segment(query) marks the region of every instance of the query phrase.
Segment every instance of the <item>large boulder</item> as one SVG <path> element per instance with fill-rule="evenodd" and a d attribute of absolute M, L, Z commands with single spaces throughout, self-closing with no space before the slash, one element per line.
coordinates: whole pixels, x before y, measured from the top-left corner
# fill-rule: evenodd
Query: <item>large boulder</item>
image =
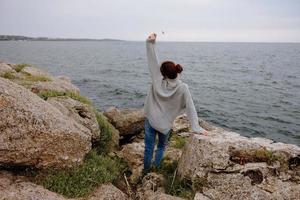
<path fill-rule="evenodd" d="M 61 195 L 57 194 L 46 189 L 41 186 L 35 184 L 21 179 L 21 178 L 14 177 L 13 175 L 7 172 L 1 171 L 0 172 L 0 200 L 41 200 L 39 199 L 48 200 L 66 200 L 66 198 Z"/>
<path fill-rule="evenodd" d="M 300 153 L 300 148 L 294 145 L 279 143 L 275 143 L 270 140 L 262 138 L 247 138 L 233 132 L 229 132 L 219 128 L 211 131 L 208 136 L 192 134 L 184 148 L 178 167 L 178 173 L 181 177 L 192 181 L 194 190 L 203 194 L 205 198 L 214 199 L 243 199 L 247 200 L 262 199 L 297 199 L 300 195 L 300 161 L 299 157 Z"/>
<path fill-rule="evenodd" d="M 30 87 L 31 91 L 35 93 L 38 93 L 46 91 L 64 92 L 79 93 L 79 88 L 72 84 L 71 82 L 67 80 L 62 78 L 53 77 L 52 76 L 51 81 L 38 81 L 31 84 Z"/>
<path fill-rule="evenodd" d="M 2 76 L 6 74 L 7 73 L 14 73 L 15 72 L 9 65 L 5 63 L 0 61 L 0 76 Z"/>
<path fill-rule="evenodd" d="M 130 181 L 133 183 L 137 183 L 142 175 L 143 167 L 144 152 L 145 146 L 144 141 L 141 141 L 137 142 L 133 142 L 122 146 L 122 147 L 121 151 L 117 152 L 118 156 L 122 158 L 127 162 L 128 166 L 132 173 L 130 177 Z M 164 158 L 165 158 L 165 162 L 169 162 L 171 163 L 175 161 L 177 162 L 181 155 L 181 150 L 168 146 L 165 151 Z M 155 155 L 155 151 L 153 156 L 154 157 Z"/>
<path fill-rule="evenodd" d="M 182 114 L 177 117 L 176 118 L 173 123 L 172 129 L 174 133 L 188 133 L 192 132 L 192 130 L 191 128 L 186 114 Z M 207 122 L 202 119 L 199 118 L 199 125 L 203 128 L 210 131 L 214 130 L 219 129 L 218 127 L 214 126 Z"/>
<path fill-rule="evenodd" d="M 211 200 L 211 199 L 199 192 L 197 192 L 194 197 L 194 200 Z"/>
<path fill-rule="evenodd" d="M 47 71 L 33 67 L 29 66 L 25 66 L 21 71 L 22 72 L 29 75 L 34 76 L 41 77 L 45 77 L 49 79 L 53 78 L 52 77 Z"/>
<path fill-rule="evenodd" d="M 89 105 L 82 103 L 67 96 L 60 96 L 58 97 L 51 97 L 47 99 L 47 103 L 48 102 L 55 107 L 66 116 L 73 119 L 78 123 L 82 125 L 91 131 L 92 135 L 92 139 L 96 140 L 100 138 L 100 132 L 99 125 L 97 121 L 95 113 L 92 107 Z"/>
<path fill-rule="evenodd" d="M 141 185 L 138 186 L 137 191 L 137 195 L 136 193 L 137 199 L 152 200 L 184 200 L 181 198 L 177 197 L 166 194 L 165 195 L 165 191 L 163 187 L 164 183 L 164 179 L 162 175 L 152 172 L 143 177 Z"/>
<path fill-rule="evenodd" d="M 103 184 L 96 189 L 86 200 L 127 200 L 128 198 L 126 194 L 125 194 L 120 190 L 112 184 L 110 183 L 106 183 L 108 184 Z"/>
<path fill-rule="evenodd" d="M 127 195 L 117 188 L 111 183 L 103 184 L 96 188 L 89 196 L 82 198 L 76 198 L 70 199 L 65 197 L 61 195 L 48 190 L 41 186 L 34 183 L 28 181 L 26 177 L 16 176 L 6 171 L 0 171 L 0 200 L 112 200 L 116 199 L 121 200 L 126 200 L 128 199 Z"/>
<path fill-rule="evenodd" d="M 70 78 L 63 76 L 52 77 L 47 71 L 37 68 L 30 66 L 25 65 L 21 67 L 17 65 L 10 64 L 0 61 L 0 76 L 11 79 L 12 81 L 29 89 L 34 93 L 38 93 L 46 91 L 62 92 L 63 93 L 68 92 L 75 93 L 79 93 L 79 88 L 72 84 Z"/>
<path fill-rule="evenodd" d="M 118 155 L 126 161 L 130 170 L 131 170 L 132 174 L 130 177 L 130 181 L 133 183 L 135 183 L 138 181 L 142 174 L 143 166 L 144 150 L 145 146 L 143 142 L 134 142 L 123 146 L 120 152 L 118 152 Z"/>
<path fill-rule="evenodd" d="M 52 166 L 58 168 L 69 167 L 81 163 L 85 155 L 91 148 L 91 140 L 92 134 L 90 130 L 79 124 L 74 120 L 61 113 L 58 109 L 23 87 L 0 77 L 0 165 L 9 166 L 22 165 L 40 168 L 44 168 Z"/>
<path fill-rule="evenodd" d="M 115 107 L 109 107 L 104 114 L 108 119 L 112 125 L 118 129 L 120 133 L 120 135 L 126 135 L 139 134 L 144 128 L 144 121 L 143 110 L 139 109 L 126 109 L 120 110 Z"/>

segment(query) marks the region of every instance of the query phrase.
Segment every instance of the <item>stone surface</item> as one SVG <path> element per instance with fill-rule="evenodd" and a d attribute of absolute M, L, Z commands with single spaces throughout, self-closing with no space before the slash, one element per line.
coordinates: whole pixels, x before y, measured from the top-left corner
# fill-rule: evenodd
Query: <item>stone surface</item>
<path fill-rule="evenodd" d="M 142 189 L 146 191 L 147 190 L 157 191 L 158 189 L 163 187 L 164 178 L 163 177 L 161 174 L 156 174 L 158 173 L 151 172 L 144 176 L 142 182 Z"/>
<path fill-rule="evenodd" d="M 173 123 L 172 129 L 174 133 L 191 132 L 192 132 L 191 128 L 190 127 L 189 122 L 187 118 L 186 114 L 182 114 L 175 119 Z M 199 118 L 199 125 L 203 128 L 210 131 L 218 128 L 214 126 L 203 120 Z"/>
<path fill-rule="evenodd" d="M 27 67 L 24 67 L 21 71 L 26 74 L 28 74 L 32 76 L 45 77 L 51 79 L 52 77 L 49 73 L 44 70 L 29 66 L 25 66 Z"/>
<path fill-rule="evenodd" d="M 204 187 L 203 192 L 205 195 L 213 199 L 249 199 L 268 199 L 271 197 L 270 196 L 267 192 L 256 187 L 251 185 L 251 180 L 249 177 L 245 177 L 241 174 L 237 173 L 231 174 L 215 174 L 209 173 L 207 179 L 207 185 L 212 187 Z"/>
<path fill-rule="evenodd" d="M 156 192 L 152 194 L 150 193 L 152 195 L 147 195 L 145 199 L 146 200 L 184 200 L 184 199 L 179 197 L 173 196 L 160 192 Z"/>
<path fill-rule="evenodd" d="M 174 120 L 173 124 L 172 129 L 174 133 L 187 132 L 190 130 L 189 123 L 186 115 L 184 114 L 179 116 Z"/>
<path fill-rule="evenodd" d="M 190 179 L 193 184 L 194 190 L 202 192 L 205 197 L 212 199 L 246 199 L 297 199 L 300 195 L 300 189 L 298 167 L 300 163 L 297 158 L 300 154 L 300 148 L 294 145 L 275 143 L 270 140 L 262 138 L 246 138 L 236 133 L 217 128 L 209 132 L 208 136 L 192 134 L 184 148 L 178 167 L 178 174 L 183 178 Z"/>
<path fill-rule="evenodd" d="M 41 81 L 33 83 L 30 86 L 31 91 L 35 93 L 38 93 L 44 91 L 49 91 L 64 92 L 68 92 L 79 93 L 79 91 L 78 87 L 77 87 L 67 80 L 55 77 L 54 77 L 50 80 L 52 81 Z"/>
<path fill-rule="evenodd" d="M 58 97 L 51 97 L 47 99 L 47 103 L 48 102 L 55 107 L 62 113 L 69 118 L 73 119 L 78 123 L 82 125 L 91 131 L 92 135 L 92 139 L 96 140 L 100 138 L 100 132 L 99 125 L 97 121 L 96 116 L 93 109 L 90 105 L 85 104 L 66 96 L 62 96 Z"/>
<path fill-rule="evenodd" d="M 37 185 L 33 183 L 22 180 L 11 175 L 10 173 L 6 172 L 0 171 L 0 200 L 66 200 L 66 198 L 61 195 L 57 194 L 46 189 L 41 186 Z"/>
<path fill-rule="evenodd" d="M 94 191 L 93 194 L 89 196 L 86 200 L 127 200 L 128 198 L 126 194 L 125 194 L 120 190 L 112 184 L 110 183 L 106 184 L 103 184 Z"/>
<path fill-rule="evenodd" d="M 0 76 L 2 76 L 7 73 L 14 73 L 15 72 L 9 65 L 5 63 L 0 61 Z"/>
<path fill-rule="evenodd" d="M 167 160 L 171 162 L 177 161 L 181 158 L 182 152 L 182 150 L 177 148 L 172 148 L 168 146 L 166 149 L 164 156 L 165 160 Z"/>
<path fill-rule="evenodd" d="M 201 193 L 197 192 L 195 195 L 194 200 L 212 200 L 206 196 L 205 196 Z"/>
<path fill-rule="evenodd" d="M 123 146 L 122 147 L 121 151 L 118 152 L 119 157 L 122 157 L 127 163 L 132 173 L 131 177 L 130 175 L 130 180 L 132 183 L 136 183 L 138 181 L 142 174 L 143 166 L 144 150 L 145 146 L 144 141 L 138 141 L 140 142 L 135 142 L 127 144 Z M 164 158 L 166 158 L 166 161 L 171 162 L 179 160 L 181 153 L 182 153 L 180 149 L 173 148 L 168 146 L 165 151 Z M 155 155 L 155 150 L 154 152 L 153 159 Z"/>
<path fill-rule="evenodd" d="M 149 200 L 184 200 L 181 198 L 165 194 L 164 192 L 163 185 L 164 179 L 162 175 L 152 172 L 150 173 L 149 173 L 143 178 L 142 183 L 137 190 L 137 197 L 138 199 Z"/>
<path fill-rule="evenodd" d="M 43 168 L 53 166 L 59 168 L 72 166 L 81 162 L 85 155 L 91 148 L 91 140 L 92 134 L 88 129 L 62 114 L 58 109 L 23 87 L 0 77 L 0 165 L 6 165 L 10 166 L 19 165 L 33 166 L 39 168 Z"/>
<path fill-rule="evenodd" d="M 112 125 L 116 127 L 119 131 L 121 136 L 122 135 L 139 134 L 144 128 L 144 120 L 143 111 L 140 109 L 128 109 L 120 110 L 115 107 L 109 107 L 104 114 L 108 119 Z"/>
<path fill-rule="evenodd" d="M 63 76 L 54 77 L 44 70 L 37 68 L 29 66 L 24 67 L 21 71 L 17 73 L 14 68 L 18 67 L 16 65 L 5 63 L 0 61 L 0 76 L 3 76 L 5 73 L 9 72 L 13 73 L 14 79 L 12 79 L 12 81 L 29 89 L 34 93 L 38 93 L 42 91 L 47 91 L 66 92 L 79 93 L 79 88 L 74 85 L 71 82 L 70 78 Z M 39 80 L 39 78 L 43 78 L 45 80 Z"/>
<path fill-rule="evenodd" d="M 69 82 L 71 83 L 71 79 L 67 76 L 56 76 L 57 79 L 60 79 L 64 81 Z"/>
<path fill-rule="evenodd" d="M 131 177 L 130 175 L 130 180 L 132 183 L 136 183 L 141 175 L 142 175 L 143 165 L 144 150 L 145 146 L 143 142 L 134 142 L 123 146 L 120 152 L 118 152 L 118 155 L 124 159 L 127 163 L 132 173 Z"/>

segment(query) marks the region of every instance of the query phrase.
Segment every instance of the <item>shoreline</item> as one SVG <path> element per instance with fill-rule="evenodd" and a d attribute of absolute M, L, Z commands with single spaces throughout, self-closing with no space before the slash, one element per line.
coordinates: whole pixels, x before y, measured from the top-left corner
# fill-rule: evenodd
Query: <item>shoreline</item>
<path fill-rule="evenodd" d="M 88 98 L 81 96 L 78 88 L 65 76 L 54 77 L 45 71 L 25 64 L 12 64 L 0 62 L 0 127 L 2 131 L 0 135 L 1 146 L 0 157 L 0 181 L 0 193 L 9 198 L 12 193 L 17 197 L 23 199 L 37 198 L 62 200 L 81 197 L 88 200 L 96 198 L 127 199 L 190 199 L 198 200 L 231 199 L 239 200 L 242 195 L 245 200 L 286 198 L 296 200 L 300 193 L 300 147 L 296 145 L 283 143 L 260 137 L 250 138 L 242 136 L 238 133 L 218 127 L 200 119 L 198 124 L 209 131 L 209 135 L 205 136 L 192 133 L 185 115 L 179 116 L 174 122 L 172 135 L 161 167 L 142 177 L 143 161 L 144 137 L 143 130 L 144 118 L 140 109 L 118 109 L 113 107 L 101 112 L 94 108 L 92 103 Z M 74 188 L 74 184 L 80 186 Z"/>

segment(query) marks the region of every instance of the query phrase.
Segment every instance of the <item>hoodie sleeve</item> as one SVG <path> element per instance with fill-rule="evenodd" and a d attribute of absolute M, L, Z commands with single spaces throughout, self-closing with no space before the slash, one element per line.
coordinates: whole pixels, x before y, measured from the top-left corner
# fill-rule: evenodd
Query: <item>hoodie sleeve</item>
<path fill-rule="evenodd" d="M 187 85 L 186 84 L 185 91 L 185 107 L 188 120 L 190 124 L 191 128 L 194 132 L 199 133 L 204 129 L 199 126 L 198 116 L 193 102 L 193 100 L 191 94 Z"/>
<path fill-rule="evenodd" d="M 155 48 L 155 41 L 147 39 L 146 42 L 146 49 L 148 65 L 150 72 L 151 78 L 153 83 L 158 83 L 163 78 L 160 71 L 160 67 L 156 53 Z"/>

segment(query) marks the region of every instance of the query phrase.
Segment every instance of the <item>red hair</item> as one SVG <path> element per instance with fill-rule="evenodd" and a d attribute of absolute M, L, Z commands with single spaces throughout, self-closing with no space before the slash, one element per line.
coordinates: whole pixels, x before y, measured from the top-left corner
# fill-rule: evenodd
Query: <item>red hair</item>
<path fill-rule="evenodd" d="M 160 68 L 161 74 L 165 77 L 170 78 L 168 79 L 173 79 L 177 78 L 177 74 L 182 72 L 183 70 L 183 69 L 180 64 L 175 64 L 174 62 L 170 61 L 166 61 L 162 63 Z"/>

